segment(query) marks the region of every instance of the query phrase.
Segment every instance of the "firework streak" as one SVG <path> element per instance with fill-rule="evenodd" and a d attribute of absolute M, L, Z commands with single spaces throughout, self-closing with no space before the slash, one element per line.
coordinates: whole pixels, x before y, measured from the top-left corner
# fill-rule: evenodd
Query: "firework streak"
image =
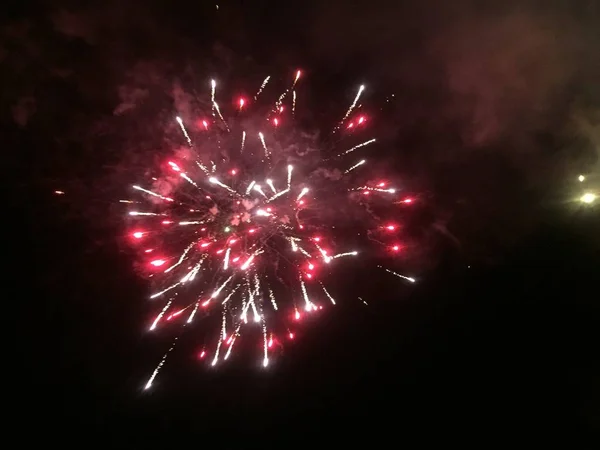
<path fill-rule="evenodd" d="M 360 87 L 351 106 L 332 131 L 338 138 L 331 158 L 302 154 L 301 144 L 284 146 L 281 142 L 294 140 L 293 119 L 296 114 L 296 93 L 301 75 L 299 70 L 287 88 L 261 114 L 259 104 L 249 105 L 247 99 L 238 99 L 234 112 L 219 108 L 217 82 L 210 80 L 211 113 L 202 118 L 173 118 L 187 149 L 165 164 L 163 175 L 145 186 L 141 182 L 131 190 L 139 198 L 121 202 L 138 208 L 127 211 L 133 228 L 129 235 L 142 256 L 142 266 L 155 288 L 150 297 L 157 311 L 148 328 L 155 330 L 176 323 L 183 329 L 199 321 L 209 331 L 198 357 L 214 366 L 229 358 L 244 332 L 259 339 L 262 366 L 267 367 L 277 346 L 294 338 L 294 326 L 302 317 L 336 303 L 335 294 L 327 289 L 319 277 L 333 266 L 345 266 L 363 250 L 345 247 L 336 234 L 336 225 L 345 221 L 345 207 L 357 208 L 373 195 L 392 205 L 413 201 L 398 199 L 395 190 L 379 180 L 358 186 L 354 178 L 368 161 L 355 155 L 377 141 L 369 136 L 356 145 L 346 145 L 340 130 L 346 130 L 348 134 L 362 133 L 367 121 L 365 115 L 351 116 L 364 87 Z M 144 386 L 149 389 L 177 342 L 176 338 Z M 374 240 L 394 253 L 402 249 L 398 243 Z M 383 234 L 392 235 L 397 225 L 387 223 L 379 226 Z M 263 92 L 271 77 L 266 77 L 254 99 L 267 97 Z M 285 99 L 291 103 L 290 114 L 285 116 Z M 384 269 L 403 280 L 415 280 Z M 331 199 L 339 195 L 340 202 Z"/>

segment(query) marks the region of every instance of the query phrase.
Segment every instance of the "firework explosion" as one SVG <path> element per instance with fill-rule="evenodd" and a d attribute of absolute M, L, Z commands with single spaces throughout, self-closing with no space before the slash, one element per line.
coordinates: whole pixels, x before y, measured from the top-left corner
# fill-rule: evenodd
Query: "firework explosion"
<path fill-rule="evenodd" d="M 346 136 L 364 133 L 367 117 L 356 112 L 364 87 L 360 86 L 352 103 L 333 128 L 330 155 L 310 151 L 291 126 L 296 110 L 296 87 L 302 74 L 298 71 L 289 87 L 261 112 L 257 112 L 270 77 L 265 79 L 255 95 L 251 112 L 247 99 L 239 98 L 226 120 L 216 100 L 216 80 L 210 82 L 211 118 L 200 119 L 192 124 L 178 116 L 174 119 L 188 148 L 164 165 L 164 173 L 145 188 L 135 184 L 132 189 L 140 195 L 138 199 L 120 201 L 133 205 L 145 202 L 146 207 L 127 211 L 133 225 L 131 240 L 140 249 L 143 269 L 156 288 L 150 297 L 152 302 L 161 302 L 149 330 L 177 322 L 182 328 L 204 319 L 202 329 L 208 331 L 199 357 L 214 366 L 230 357 L 243 332 L 250 328 L 260 331 L 262 365 L 267 368 L 271 355 L 284 339 L 294 340 L 294 326 L 305 315 L 337 302 L 322 281 L 332 266 L 346 266 L 367 248 L 350 247 L 343 231 L 344 223 L 352 220 L 357 207 L 373 221 L 358 218 L 354 230 L 362 226 L 367 245 L 375 243 L 391 253 L 401 252 L 403 246 L 395 240 L 398 226 L 394 222 L 382 221 L 374 211 L 373 203 L 410 204 L 414 199 L 398 197 L 396 190 L 384 181 L 357 180 L 356 175 L 367 160 L 355 156 L 377 140 L 371 136 L 352 146 L 345 146 Z M 177 337 L 151 375 L 145 387 L 149 388 L 177 342 Z M 412 283 L 414 279 L 382 267 L 390 274 Z"/>

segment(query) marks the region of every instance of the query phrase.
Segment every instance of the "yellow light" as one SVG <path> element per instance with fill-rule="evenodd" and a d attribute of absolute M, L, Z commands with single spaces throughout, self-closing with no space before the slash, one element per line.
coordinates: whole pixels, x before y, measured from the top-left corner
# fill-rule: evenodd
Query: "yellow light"
<path fill-rule="evenodd" d="M 578 180 L 581 182 L 585 181 L 585 176 L 581 175 L 579 175 Z"/>
<path fill-rule="evenodd" d="M 596 198 L 596 195 L 592 193 L 585 193 L 580 199 L 581 202 L 588 204 L 590 204 L 594 202 Z"/>

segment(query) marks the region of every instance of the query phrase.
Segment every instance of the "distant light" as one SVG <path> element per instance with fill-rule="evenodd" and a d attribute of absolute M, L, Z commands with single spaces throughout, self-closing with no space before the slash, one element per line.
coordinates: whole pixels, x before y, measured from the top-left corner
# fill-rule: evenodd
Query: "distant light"
<path fill-rule="evenodd" d="M 231 231 L 230 227 L 225 227 L 224 231 L 226 232 L 230 232 Z"/>
<path fill-rule="evenodd" d="M 579 182 L 581 182 L 585 181 L 585 176 L 583 175 L 578 175 L 580 176 L 578 178 Z"/>
<path fill-rule="evenodd" d="M 580 201 L 584 203 L 589 204 L 593 203 L 596 199 L 596 195 L 592 193 L 585 193 L 580 199 Z"/>
<path fill-rule="evenodd" d="M 56 194 L 59 195 L 64 195 L 65 193 L 63 191 L 57 190 L 53 192 Z"/>
<path fill-rule="evenodd" d="M 387 230 L 391 231 L 395 230 L 395 226 L 393 225 L 388 225 L 387 227 L 386 225 Z"/>
<path fill-rule="evenodd" d="M 144 233 L 140 231 L 133 233 L 133 237 L 137 239 L 141 239 L 144 235 Z"/>
<path fill-rule="evenodd" d="M 156 267 L 162 266 L 165 262 L 165 260 L 159 259 L 151 261 L 151 264 Z"/>

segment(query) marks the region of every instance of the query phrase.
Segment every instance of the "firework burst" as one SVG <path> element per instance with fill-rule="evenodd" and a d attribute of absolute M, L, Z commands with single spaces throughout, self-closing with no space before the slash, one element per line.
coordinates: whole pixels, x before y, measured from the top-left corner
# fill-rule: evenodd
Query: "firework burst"
<path fill-rule="evenodd" d="M 353 146 L 346 145 L 348 134 L 355 139 L 366 132 L 367 116 L 353 114 L 365 88 L 360 86 L 352 103 L 332 129 L 332 140 L 326 151 L 315 149 L 315 139 L 298 132 L 293 125 L 297 104 L 296 90 L 302 75 L 298 70 L 289 86 L 270 104 L 262 104 L 270 77 L 266 77 L 254 97 L 254 106 L 245 98 L 238 99 L 231 111 L 222 111 L 218 103 L 217 81 L 209 81 L 211 114 L 200 118 L 174 117 L 187 148 L 165 163 L 163 173 L 146 186 L 133 185 L 137 198 L 121 202 L 138 207 L 127 211 L 132 224 L 131 239 L 140 250 L 143 271 L 150 278 L 155 289 L 149 298 L 158 305 L 157 312 L 148 329 L 153 330 L 176 323 L 183 328 L 202 320 L 204 343 L 198 356 L 214 366 L 228 359 L 247 330 L 253 328 L 260 341 L 261 364 L 267 368 L 272 356 L 285 339 L 294 339 L 294 328 L 304 315 L 315 313 L 328 304 L 336 305 L 335 296 L 323 282 L 334 266 L 346 267 L 368 248 L 360 248 L 343 233 L 344 223 L 353 220 L 362 228 L 369 244 L 382 245 L 388 252 L 398 252 L 403 248 L 395 239 L 398 226 L 392 222 L 383 222 L 373 211 L 369 202 L 378 201 L 394 206 L 413 203 L 411 198 L 399 198 L 396 189 L 379 180 L 364 179 L 359 183 L 357 176 L 367 161 L 359 153 L 377 141 L 369 135 Z M 150 387 L 176 343 L 176 338 L 151 375 L 145 387 Z M 384 269 L 402 280 L 413 283 L 415 279 Z M 370 220 L 354 217 L 357 209 L 365 211 Z"/>

